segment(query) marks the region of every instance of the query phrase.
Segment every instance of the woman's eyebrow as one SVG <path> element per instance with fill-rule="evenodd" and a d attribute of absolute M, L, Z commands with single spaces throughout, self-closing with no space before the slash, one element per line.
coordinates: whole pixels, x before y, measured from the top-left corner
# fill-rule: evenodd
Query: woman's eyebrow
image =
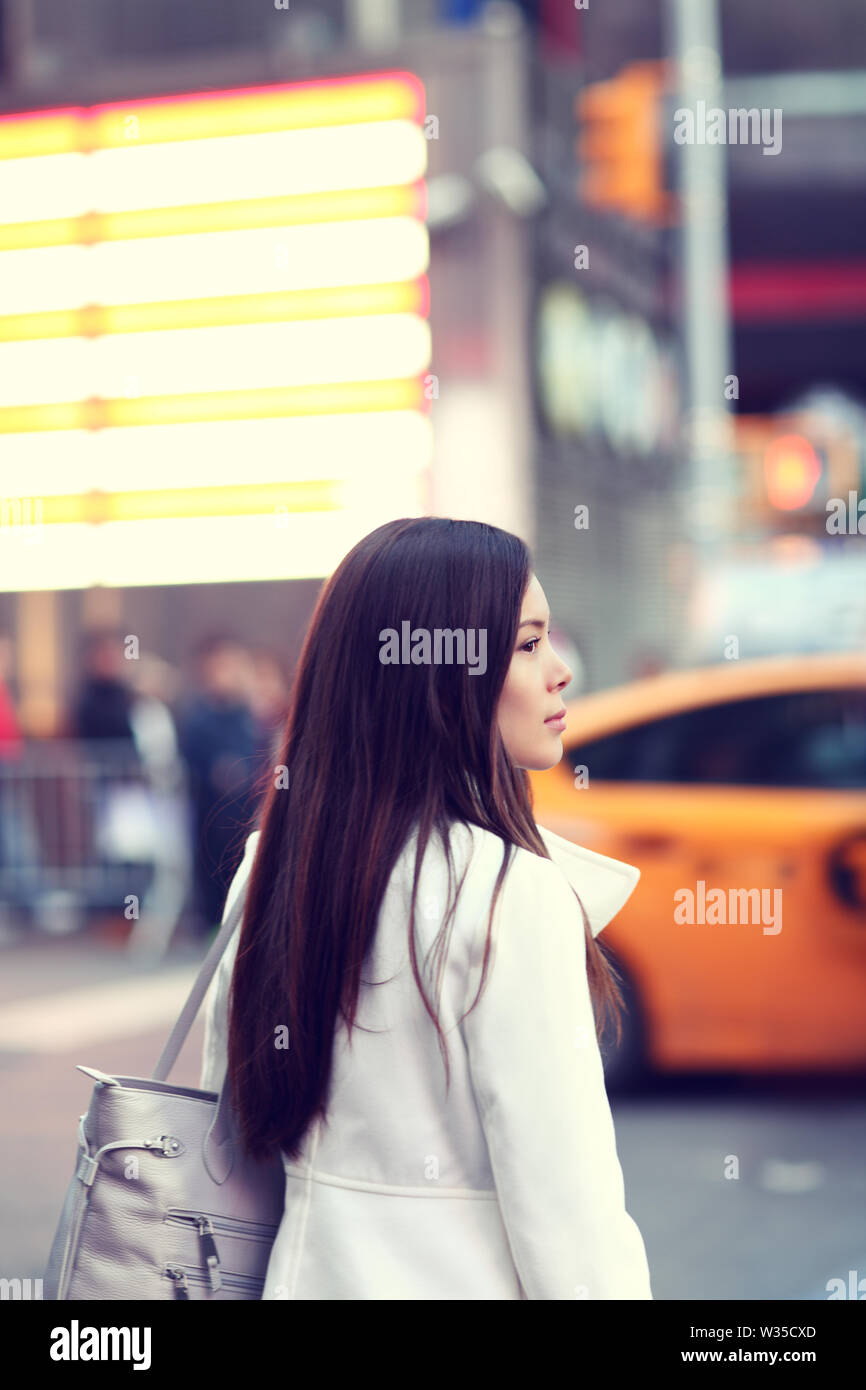
<path fill-rule="evenodd" d="M 537 619 L 528 619 L 521 622 L 518 630 L 526 626 L 531 626 L 542 629 L 545 627 L 545 623 L 541 620 Z"/>

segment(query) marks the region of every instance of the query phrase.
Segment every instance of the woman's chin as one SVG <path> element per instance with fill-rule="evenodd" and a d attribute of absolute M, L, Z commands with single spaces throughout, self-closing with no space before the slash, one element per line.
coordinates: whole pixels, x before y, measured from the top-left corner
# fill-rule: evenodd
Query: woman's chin
<path fill-rule="evenodd" d="M 558 736 L 555 740 L 550 740 L 552 746 L 544 750 L 540 750 L 529 760 L 522 765 L 528 770 L 541 772 L 549 770 L 558 765 L 562 759 L 564 751 Z"/>

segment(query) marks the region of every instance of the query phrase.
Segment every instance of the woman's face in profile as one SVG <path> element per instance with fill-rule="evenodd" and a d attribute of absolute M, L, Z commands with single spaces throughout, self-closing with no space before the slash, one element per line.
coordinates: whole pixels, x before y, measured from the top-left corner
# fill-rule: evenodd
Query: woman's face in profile
<path fill-rule="evenodd" d="M 533 574 L 524 596 L 516 644 L 499 703 L 497 714 L 499 729 L 509 756 L 518 767 L 533 770 L 545 770 L 558 764 L 563 754 L 561 737 L 566 723 L 552 719 L 564 709 L 562 692 L 572 679 L 572 672 L 551 645 L 548 633 L 550 615 L 548 603 L 537 577 Z"/>

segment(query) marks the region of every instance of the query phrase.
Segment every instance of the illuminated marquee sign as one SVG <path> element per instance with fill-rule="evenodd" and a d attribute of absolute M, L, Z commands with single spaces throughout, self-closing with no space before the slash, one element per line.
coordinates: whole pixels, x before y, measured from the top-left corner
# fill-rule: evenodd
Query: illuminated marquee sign
<path fill-rule="evenodd" d="M 424 512 L 431 443 L 424 377 L 430 363 L 423 89 L 411 73 L 391 72 L 315 82 L 205 93 L 0 116 L 0 589 L 25 589 L 321 576 L 330 572 L 358 537 L 390 517 Z M 38 526 L 9 520 L 37 516 Z"/>

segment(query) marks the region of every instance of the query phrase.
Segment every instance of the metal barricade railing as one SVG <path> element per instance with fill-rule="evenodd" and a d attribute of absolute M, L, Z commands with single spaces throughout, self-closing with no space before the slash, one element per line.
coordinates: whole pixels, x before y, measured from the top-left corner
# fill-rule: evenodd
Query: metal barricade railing
<path fill-rule="evenodd" d="M 115 912 L 133 923 L 128 946 L 133 953 L 162 957 L 185 906 L 191 883 L 191 853 L 185 768 L 175 754 L 145 755 L 133 740 L 28 740 L 22 749 L 0 758 L 0 903 L 28 911 L 37 927 L 56 932 L 73 930 L 93 911 Z"/>

